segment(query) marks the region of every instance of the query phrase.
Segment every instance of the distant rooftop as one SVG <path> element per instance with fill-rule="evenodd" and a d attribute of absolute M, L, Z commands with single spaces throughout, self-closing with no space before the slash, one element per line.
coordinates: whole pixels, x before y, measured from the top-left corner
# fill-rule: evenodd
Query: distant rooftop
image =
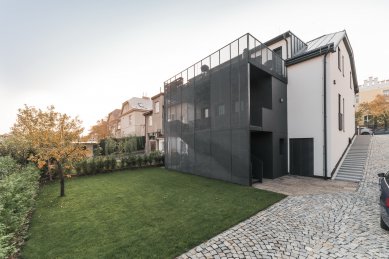
<path fill-rule="evenodd" d="M 152 102 L 150 98 L 146 97 L 141 98 L 135 97 L 134 97 L 125 102 L 125 103 L 128 102 L 130 111 L 132 109 L 149 110 L 153 109 L 152 108 Z"/>
<path fill-rule="evenodd" d="M 366 81 L 365 79 L 363 85 L 358 86 L 362 89 L 372 89 L 385 87 L 389 87 L 389 79 L 385 80 L 378 80 L 378 77 L 369 77 Z"/>

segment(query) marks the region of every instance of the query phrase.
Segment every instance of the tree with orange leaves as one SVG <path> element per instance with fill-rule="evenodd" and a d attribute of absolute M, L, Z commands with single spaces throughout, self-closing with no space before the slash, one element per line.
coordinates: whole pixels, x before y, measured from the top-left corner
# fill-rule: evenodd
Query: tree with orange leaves
<path fill-rule="evenodd" d="M 81 121 L 77 118 L 71 118 L 70 116 L 56 112 L 54 106 L 48 107 L 46 111 L 25 105 L 24 109 L 19 109 L 17 120 L 12 129 L 12 135 L 17 138 L 23 140 L 31 146 L 35 153 L 30 155 L 29 160 L 35 162 L 40 169 L 46 166 L 54 165 L 60 177 L 60 196 L 65 196 L 64 183 L 64 175 L 63 168 L 71 168 L 74 163 L 84 158 L 86 154 L 85 148 L 81 145 L 77 144 L 83 129 L 81 125 Z"/>
<path fill-rule="evenodd" d="M 382 95 L 377 95 L 375 99 L 369 103 L 369 107 L 371 115 L 373 115 L 377 123 L 383 125 L 386 129 L 388 128 L 389 112 L 389 103 L 386 97 Z"/>
<path fill-rule="evenodd" d="M 97 123 L 90 128 L 89 133 L 86 138 L 88 139 L 86 140 L 92 140 L 99 141 L 103 139 L 105 139 L 109 136 L 108 125 L 107 120 L 105 119 L 100 119 L 102 120 L 98 120 Z"/>

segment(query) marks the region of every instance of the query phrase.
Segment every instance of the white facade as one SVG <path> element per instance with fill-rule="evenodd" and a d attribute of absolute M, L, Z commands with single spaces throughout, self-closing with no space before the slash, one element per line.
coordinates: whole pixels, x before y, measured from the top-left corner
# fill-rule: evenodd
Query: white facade
<path fill-rule="evenodd" d="M 338 67 L 338 51 L 331 53 L 327 56 L 327 133 L 328 138 L 327 143 L 328 169 L 329 175 L 331 173 L 338 162 L 349 143 L 349 139 L 353 137 L 355 133 L 355 94 L 351 71 L 351 66 L 349 54 L 342 40 L 338 46 L 340 50 L 341 56 L 341 63 L 344 59 L 344 67 L 342 63 L 340 71 Z M 340 94 L 341 100 L 341 111 L 344 115 L 344 129 L 339 130 L 338 123 L 338 99 Z"/>
<path fill-rule="evenodd" d="M 291 138 L 313 138 L 314 164 L 314 170 L 313 174 L 317 176 L 323 176 L 323 147 L 324 137 L 323 132 L 324 126 L 323 117 L 324 113 L 323 90 L 323 57 L 320 56 L 304 62 L 288 67 L 288 85 L 287 94 L 288 116 L 288 144 Z"/>
<path fill-rule="evenodd" d="M 333 45 L 333 51 L 328 53 L 326 57 L 326 88 L 327 138 L 326 145 L 324 142 L 324 71 L 324 52 L 312 57 L 287 66 L 288 83 L 287 87 L 288 121 L 288 143 L 290 143 L 290 139 L 303 138 L 313 138 L 313 175 L 325 177 L 324 164 L 325 145 L 327 149 L 327 177 L 330 177 L 348 146 L 349 142 L 353 137 L 355 133 L 355 93 L 352 66 L 352 59 L 351 46 L 346 47 L 345 43 L 349 44 L 348 39 L 345 32 L 339 32 L 331 35 L 325 35 L 310 42 L 295 55 L 298 56 L 315 49 L 322 39 L 331 43 L 330 39 L 341 40 Z M 282 47 L 282 56 L 284 59 L 291 58 L 291 34 L 285 39 L 275 38 L 268 47 L 273 50 Z M 339 131 L 339 112 L 343 115 L 342 127 Z M 288 167 L 290 173 L 290 147 L 288 144 Z M 338 56 L 340 62 L 338 67 Z M 340 55 L 338 55 L 340 49 Z"/>

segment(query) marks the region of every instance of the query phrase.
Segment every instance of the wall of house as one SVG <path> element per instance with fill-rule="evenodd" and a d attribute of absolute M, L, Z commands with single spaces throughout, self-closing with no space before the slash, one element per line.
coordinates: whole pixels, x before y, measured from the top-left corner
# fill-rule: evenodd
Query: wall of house
<path fill-rule="evenodd" d="M 287 92 L 288 132 L 288 148 L 291 138 L 313 138 L 314 144 L 314 170 L 313 174 L 316 176 L 323 176 L 323 101 L 323 57 L 320 56 L 301 63 L 296 64 L 288 67 L 288 88 Z M 290 171 L 289 162 L 288 160 L 288 167 Z M 289 147 L 288 149 L 288 158 L 289 156 Z"/>
<path fill-rule="evenodd" d="M 288 58 L 287 53 L 287 47 L 286 49 L 287 44 L 286 44 L 285 40 L 280 40 L 282 41 L 279 41 L 273 44 L 268 46 L 271 50 L 277 49 L 278 47 L 282 47 L 282 57 L 284 60 Z M 287 38 L 288 42 L 288 47 L 290 50 L 290 37 Z"/>
<path fill-rule="evenodd" d="M 327 117 L 328 147 L 327 151 L 328 157 L 328 174 L 330 175 L 349 143 L 349 139 L 353 137 L 355 133 L 355 97 L 354 88 L 351 71 L 351 65 L 349 55 L 343 41 L 337 46 L 340 48 L 341 54 L 344 58 L 344 72 L 343 67 L 342 63 L 340 71 L 338 67 L 338 50 L 335 52 L 328 55 L 327 60 L 327 98 L 328 102 L 327 107 Z M 338 105 L 338 95 L 341 94 L 341 111 L 344 115 L 344 126 L 342 130 L 339 130 L 338 113 L 339 112 Z M 344 100 L 344 112 L 343 109 L 343 98 Z"/>
<path fill-rule="evenodd" d="M 160 131 L 163 135 L 163 113 L 164 97 L 165 96 L 161 95 L 154 99 L 152 99 L 153 107 L 153 115 L 152 113 L 153 119 L 152 131 L 148 131 L 150 132 L 156 132 Z M 159 112 L 156 111 L 156 107 L 155 106 L 158 101 L 159 103 Z"/>
<path fill-rule="evenodd" d="M 121 137 L 134 136 L 144 136 L 145 134 L 145 118 L 142 114 L 147 111 L 143 110 L 134 110 L 124 114 L 121 117 L 121 122 L 120 120 L 121 126 Z M 132 117 L 131 126 L 130 124 L 130 120 L 129 122 L 130 114 Z"/>
<path fill-rule="evenodd" d="M 230 62 L 226 62 L 204 73 L 199 73 L 183 80 L 185 84 L 165 86 L 165 107 L 166 111 L 165 122 L 165 166 L 168 168 L 199 175 L 246 185 L 250 185 L 250 154 L 248 110 L 248 59 L 237 58 Z"/>

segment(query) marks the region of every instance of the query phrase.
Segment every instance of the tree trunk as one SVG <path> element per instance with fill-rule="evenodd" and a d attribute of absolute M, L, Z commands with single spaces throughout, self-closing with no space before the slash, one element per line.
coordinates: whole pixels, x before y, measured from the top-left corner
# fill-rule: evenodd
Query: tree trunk
<path fill-rule="evenodd" d="M 60 197 L 64 197 L 65 195 L 65 190 L 64 177 L 63 170 L 62 166 L 60 162 L 57 162 L 58 171 L 60 179 Z"/>

